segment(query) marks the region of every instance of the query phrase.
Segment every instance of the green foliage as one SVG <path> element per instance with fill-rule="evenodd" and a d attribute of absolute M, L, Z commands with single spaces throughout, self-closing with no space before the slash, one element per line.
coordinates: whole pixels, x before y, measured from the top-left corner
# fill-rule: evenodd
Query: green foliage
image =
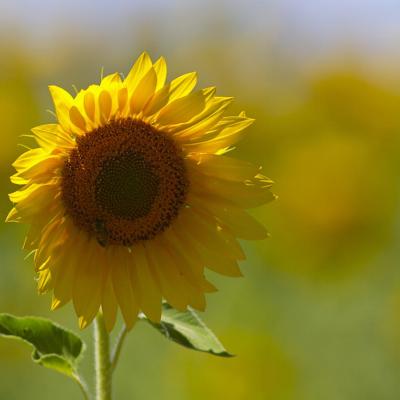
<path fill-rule="evenodd" d="M 141 319 L 146 321 L 167 338 L 187 348 L 223 357 L 232 357 L 233 355 L 227 352 L 224 347 L 215 335 L 204 323 L 194 311 L 190 308 L 184 312 L 179 311 L 173 308 L 168 304 L 164 302 L 161 320 L 159 324 L 151 322 L 143 314 L 139 315 Z"/>
<path fill-rule="evenodd" d="M 73 333 L 46 319 L 35 317 L 16 317 L 9 314 L 0 314 L 0 336 L 15 338 L 22 340 L 33 346 L 32 360 L 36 363 L 76 379 L 77 373 L 77 364 L 85 346 L 81 339 Z"/>

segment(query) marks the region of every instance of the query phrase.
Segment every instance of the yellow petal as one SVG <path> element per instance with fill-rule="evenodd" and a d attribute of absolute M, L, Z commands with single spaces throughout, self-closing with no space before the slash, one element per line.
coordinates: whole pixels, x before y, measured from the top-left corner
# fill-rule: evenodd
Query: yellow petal
<path fill-rule="evenodd" d="M 133 265 L 130 276 L 133 289 L 134 289 L 135 295 L 138 299 L 140 307 L 144 314 L 153 322 L 159 322 L 161 317 L 161 294 L 155 279 L 151 274 L 147 255 L 142 244 L 138 244 L 132 248 L 132 261 Z"/>
<path fill-rule="evenodd" d="M 105 323 L 107 331 L 111 332 L 115 324 L 117 315 L 117 310 L 118 306 L 114 291 L 112 284 L 110 271 L 109 270 L 106 277 L 102 295 L 102 309 Z M 109 269 L 113 267 L 110 264 Z"/>
<path fill-rule="evenodd" d="M 170 85 L 170 100 L 171 102 L 177 99 L 188 95 L 193 90 L 197 83 L 197 72 L 192 72 L 181 76 L 173 80 Z"/>
<path fill-rule="evenodd" d="M 219 225 L 218 231 L 224 242 L 224 243 L 232 249 L 232 251 L 237 252 L 238 256 L 240 253 L 240 256 L 236 257 L 239 260 L 244 260 L 246 257 L 240 244 L 237 239 L 234 235 L 229 229 L 224 226 Z M 204 216 L 203 212 L 198 214 L 200 214 Z"/>
<path fill-rule="evenodd" d="M 207 267 L 217 273 L 230 277 L 242 277 L 243 275 L 238 265 L 238 261 L 225 258 L 221 258 L 218 254 L 209 252 L 208 253 L 205 247 L 202 247 L 203 252 L 205 258 L 207 259 L 206 264 Z"/>
<path fill-rule="evenodd" d="M 180 276 L 179 270 L 178 270 L 170 256 L 162 246 L 153 240 L 153 241 L 145 243 L 146 251 L 150 265 L 153 269 L 155 274 L 157 274 L 163 296 L 173 307 L 179 310 L 185 310 L 187 306 L 188 302 L 187 296 L 185 294 L 185 286 Z"/>
<path fill-rule="evenodd" d="M 194 161 L 195 165 L 202 174 L 230 181 L 244 181 L 253 179 L 260 171 L 260 167 L 258 167 L 252 163 L 229 157 L 220 155 L 210 154 L 202 154 L 192 153 L 187 158 Z"/>
<path fill-rule="evenodd" d="M 188 121 L 197 115 L 202 112 L 205 106 L 205 100 L 204 95 L 202 91 L 199 91 L 173 101 L 168 104 L 162 109 L 157 117 L 157 123 L 161 125 L 171 125 Z"/>
<path fill-rule="evenodd" d="M 121 79 L 121 77 L 119 73 L 113 73 L 108 75 L 103 78 L 100 84 L 101 87 L 107 89 L 114 84 L 118 84 L 122 82 Z"/>
<path fill-rule="evenodd" d="M 202 282 L 202 286 L 203 290 L 207 293 L 210 293 L 218 291 L 218 289 L 210 282 L 205 278 L 204 278 Z"/>
<path fill-rule="evenodd" d="M 134 114 L 138 113 L 143 110 L 144 107 L 149 100 L 153 95 L 156 89 L 157 81 L 157 76 L 154 68 L 150 68 L 148 71 L 140 81 L 133 93 L 131 98 L 130 107 L 132 113 Z"/>
<path fill-rule="evenodd" d="M 180 268 L 183 277 L 194 286 L 200 288 L 204 270 L 204 266 L 201 261 L 201 255 L 199 255 L 195 248 L 185 241 L 186 237 L 186 229 L 180 229 L 178 224 L 174 224 L 164 236 L 168 244 L 168 248 L 174 249 L 185 260 L 184 262 L 185 268 Z"/>
<path fill-rule="evenodd" d="M 75 271 L 78 266 L 76 264 L 80 261 L 75 257 L 73 262 L 64 262 L 64 265 L 60 265 L 58 273 L 56 279 L 54 290 L 54 295 L 59 301 L 63 303 L 67 303 L 72 297 L 72 290 L 73 288 Z M 76 247 L 72 248 L 71 246 L 70 251 L 72 252 L 76 251 Z"/>
<path fill-rule="evenodd" d="M 129 279 L 130 275 L 128 263 L 128 250 L 125 248 L 115 247 L 111 257 L 109 261 L 112 266 L 111 271 L 111 275 L 114 292 L 126 325 L 128 329 L 132 328 L 136 320 L 139 309 L 137 302 L 134 296 L 131 284 Z"/>
<path fill-rule="evenodd" d="M 190 204 L 200 210 L 204 210 L 211 216 L 216 216 L 223 224 L 229 228 L 236 237 L 249 240 L 265 239 L 268 235 L 267 231 L 262 225 L 246 212 L 236 207 L 227 205 L 218 201 L 211 201 L 203 202 L 197 198 L 192 197 Z"/>
<path fill-rule="evenodd" d="M 126 111 L 126 106 L 128 102 L 128 89 L 126 88 L 120 88 L 118 92 L 118 103 L 119 113 L 124 114 L 125 109 Z"/>
<path fill-rule="evenodd" d="M 27 168 L 11 176 L 11 181 L 17 184 L 16 180 L 21 179 L 19 178 L 26 180 L 26 184 L 29 180 L 33 180 L 37 183 L 45 183 L 51 179 L 55 176 L 55 171 L 62 166 L 64 161 L 61 157 L 57 156 L 50 156 L 39 161 Z"/>
<path fill-rule="evenodd" d="M 174 224 L 174 230 L 171 229 L 162 236 L 160 236 L 160 240 L 162 239 L 164 246 L 172 256 L 172 259 L 176 266 L 186 286 L 188 285 L 197 289 L 201 291 L 202 285 L 204 266 L 200 257 L 194 249 L 193 247 L 187 248 L 187 242 L 182 243 L 181 238 L 177 236 L 175 226 Z"/>
<path fill-rule="evenodd" d="M 37 195 L 43 194 L 43 192 L 47 194 L 47 192 L 50 188 L 50 184 L 35 184 L 35 183 L 31 185 L 22 189 L 9 194 L 9 198 L 11 202 L 15 203 L 19 203 L 27 199 L 28 197 L 31 201 L 31 199 L 35 199 Z"/>
<path fill-rule="evenodd" d="M 192 209 L 185 209 L 181 211 L 179 218 L 184 226 L 192 226 L 196 228 L 192 229 L 188 229 L 187 232 L 200 243 L 202 243 L 212 251 L 230 259 L 245 259 L 245 256 L 241 247 L 236 245 L 236 243 L 228 243 L 225 238 L 221 234 L 221 232 L 215 220 L 211 219 L 206 215 L 200 214 Z"/>
<path fill-rule="evenodd" d="M 73 104 L 73 98 L 68 92 L 63 89 L 59 87 L 54 85 L 50 85 L 49 89 L 54 105 L 56 114 L 59 122 L 62 127 L 69 133 L 70 128 L 70 124 L 69 111 Z"/>
<path fill-rule="evenodd" d="M 27 151 L 22 154 L 13 162 L 12 166 L 18 171 L 28 168 L 33 164 L 34 164 L 48 157 L 48 154 L 41 148 L 34 148 L 36 149 L 31 149 Z"/>
<path fill-rule="evenodd" d="M 140 81 L 147 72 L 152 66 L 152 62 L 149 56 L 146 52 L 143 52 L 137 60 L 131 69 L 124 82 L 127 87 L 129 92 L 132 93 L 136 88 Z"/>
<path fill-rule="evenodd" d="M 154 66 L 153 66 L 157 76 L 157 82 L 156 91 L 157 91 L 163 87 L 165 83 L 167 75 L 167 66 L 164 57 L 160 57 L 154 64 Z"/>
<path fill-rule="evenodd" d="M 49 152 L 56 148 L 59 149 L 69 149 L 73 148 L 75 144 L 71 137 L 62 130 L 58 124 L 45 124 L 43 125 L 37 126 L 31 129 L 34 135 L 37 142 L 45 151 Z"/>
<path fill-rule="evenodd" d="M 112 100 L 111 96 L 109 92 L 105 90 L 104 90 L 100 92 L 98 101 L 99 101 L 100 116 L 102 123 L 106 122 L 109 118 L 111 113 L 112 105 Z"/>
<path fill-rule="evenodd" d="M 94 94 L 90 91 L 87 91 L 84 96 L 84 108 L 87 115 L 93 123 L 95 121 L 96 107 Z"/>
<path fill-rule="evenodd" d="M 86 129 L 86 122 L 84 118 L 79 110 L 76 106 L 72 106 L 69 111 L 69 114 L 71 122 L 75 125 L 75 127 L 79 128 L 81 132 L 84 132 Z"/>
<path fill-rule="evenodd" d="M 204 312 L 206 308 L 206 301 L 204 293 L 194 289 L 190 291 L 189 292 L 189 304 L 194 308 L 199 311 L 203 311 Z"/>
<path fill-rule="evenodd" d="M 245 134 L 244 129 L 251 125 L 255 120 L 243 117 L 228 117 L 222 119 L 213 132 L 215 136 L 208 140 L 201 142 L 185 144 L 183 146 L 188 152 L 211 153 L 217 153 L 219 150 L 224 149 L 238 142 L 243 136 Z"/>
<path fill-rule="evenodd" d="M 22 190 L 10 194 L 9 197 L 12 202 L 17 203 L 15 207 L 15 211 L 11 211 L 6 220 L 8 222 L 19 222 L 23 221 L 27 222 L 31 221 L 34 217 L 43 213 L 43 210 L 51 210 L 53 203 L 59 203 L 59 199 L 55 200 L 57 192 L 57 186 L 53 183 L 47 183 L 45 184 L 32 184 Z"/>
<path fill-rule="evenodd" d="M 196 239 L 192 245 L 198 248 L 198 251 L 201 255 L 204 262 L 205 266 L 213 271 L 223 275 L 231 277 L 236 278 L 243 276 L 242 272 L 241 272 L 237 261 L 224 256 L 220 252 L 216 252 L 208 246 L 208 242 L 201 239 L 197 242 Z M 188 232 L 188 236 L 191 238 L 192 232 L 189 228 Z M 211 290 L 216 288 L 211 285 Z"/>
<path fill-rule="evenodd" d="M 53 293 L 51 305 L 51 310 L 53 311 L 60 308 L 64 305 L 66 305 L 61 302 L 61 301 L 54 296 L 54 294 Z"/>
<path fill-rule="evenodd" d="M 50 266 L 54 264 L 57 260 L 57 256 L 59 255 L 60 246 L 65 244 L 65 225 L 63 219 L 55 219 L 46 224 L 41 233 L 40 241 L 37 249 L 34 256 L 34 259 L 36 270 L 42 269 L 45 262 L 50 258 L 52 258 Z"/>
<path fill-rule="evenodd" d="M 68 302 L 72 297 L 72 293 L 74 285 L 76 268 L 79 268 L 81 262 L 86 260 L 86 251 L 87 241 L 86 237 L 79 232 L 72 224 L 72 221 L 66 229 L 69 231 L 69 240 L 64 243 L 64 253 L 62 261 L 59 261 L 58 274 L 57 272 L 56 281 L 54 287 L 54 296 L 63 303 Z"/>
<path fill-rule="evenodd" d="M 186 246 L 195 248 L 197 255 L 207 267 L 221 274 L 232 277 L 240 277 L 242 274 L 238 266 L 237 261 L 229 257 L 224 256 L 223 252 L 212 244 L 214 240 L 212 236 L 206 235 L 202 235 L 195 229 L 190 229 L 189 225 L 185 224 L 184 221 L 178 218 L 175 224 L 185 236 L 187 242 Z M 203 286 L 208 290 L 216 289 L 212 286 L 206 284 L 202 281 Z"/>
<path fill-rule="evenodd" d="M 203 91 L 205 95 L 206 101 L 209 102 L 215 95 L 216 91 L 216 87 L 206 87 L 208 88 L 204 88 Z M 231 98 L 222 98 L 225 99 L 233 99 Z"/>
<path fill-rule="evenodd" d="M 40 235 L 41 231 L 48 221 L 48 216 L 46 215 L 45 221 L 43 217 L 34 219 L 34 223 L 31 224 L 25 237 L 23 245 L 23 249 L 30 251 L 35 250 L 37 249 L 40 238 Z M 15 210 L 14 207 L 11 211 Z"/>
<path fill-rule="evenodd" d="M 192 183 L 193 193 L 200 197 L 205 201 L 212 200 L 216 198 L 239 207 L 247 209 L 256 207 L 269 202 L 275 199 L 275 195 L 271 193 L 267 185 L 257 180 L 242 182 L 230 181 L 208 176 L 209 177 L 199 176 L 194 170 L 190 170 L 190 180 Z"/>
<path fill-rule="evenodd" d="M 75 275 L 73 291 L 73 303 L 77 314 L 79 318 L 79 324 L 81 329 L 82 329 L 89 325 L 96 315 L 100 306 L 104 275 L 106 270 L 104 251 L 95 240 L 91 240 L 87 245 L 85 250 L 86 254 L 79 264 L 75 271 Z"/>
<path fill-rule="evenodd" d="M 156 113 L 167 104 L 169 100 L 170 90 L 170 85 L 166 85 L 154 94 L 154 95 L 149 101 L 143 110 L 143 115 L 146 116 L 150 116 Z"/>
<path fill-rule="evenodd" d="M 210 130 L 214 128 L 223 115 L 226 109 L 234 98 L 218 98 L 218 100 L 213 100 L 207 104 L 204 110 L 194 118 L 188 122 L 174 125 L 174 126 L 168 128 L 168 132 L 174 134 L 174 138 L 184 143 L 190 142 L 207 134 Z"/>
<path fill-rule="evenodd" d="M 39 293 L 44 293 L 51 289 L 52 289 L 53 282 L 51 274 L 51 271 L 48 269 L 46 269 L 42 271 L 41 270 L 38 276 L 38 289 Z"/>

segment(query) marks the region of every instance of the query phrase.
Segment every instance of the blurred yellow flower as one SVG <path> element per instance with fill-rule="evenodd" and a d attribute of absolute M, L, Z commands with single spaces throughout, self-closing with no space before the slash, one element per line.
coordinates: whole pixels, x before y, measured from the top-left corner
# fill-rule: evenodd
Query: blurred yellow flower
<path fill-rule="evenodd" d="M 204 266 L 228 276 L 241 276 L 237 261 L 246 258 L 237 239 L 263 239 L 267 233 L 245 210 L 265 203 L 275 198 L 270 191 L 271 181 L 261 174 L 259 168 L 249 163 L 236 160 L 225 155 L 241 137 L 244 129 L 254 122 L 242 113 L 238 116 L 223 116 L 232 98 L 216 96 L 214 87 L 191 92 L 196 84 L 196 73 L 188 73 L 165 85 L 167 69 L 164 57 L 153 63 L 147 54 L 143 52 L 123 81 L 117 72 L 105 77 L 99 85 L 91 85 L 74 97 L 59 87 L 49 86 L 59 123 L 42 125 L 31 129 L 40 147 L 25 152 L 13 164 L 17 171 L 11 181 L 24 187 L 9 196 L 14 205 L 6 220 L 31 223 L 23 248 L 33 251 L 40 293 L 53 290 L 52 310 L 72 301 L 82 329 L 90 323 L 101 306 L 108 331 L 114 327 L 118 306 L 128 327 L 132 327 L 140 310 L 155 322 L 160 320 L 162 297 L 177 309 L 183 310 L 189 305 L 202 310 L 206 307 L 204 293 L 214 291 L 215 287 L 204 277 Z"/>

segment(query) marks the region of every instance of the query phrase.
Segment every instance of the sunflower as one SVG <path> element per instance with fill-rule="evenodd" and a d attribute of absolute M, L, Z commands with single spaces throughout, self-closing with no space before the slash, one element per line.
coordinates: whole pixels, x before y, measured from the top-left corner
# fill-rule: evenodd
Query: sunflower
<path fill-rule="evenodd" d="M 23 247 L 33 253 L 39 293 L 53 291 L 52 309 L 57 309 L 72 300 L 81 328 L 87 327 L 101 308 L 108 331 L 113 329 L 119 307 L 127 328 L 132 327 L 140 311 L 152 321 L 160 322 L 162 301 L 166 300 L 178 310 L 184 310 L 189 306 L 203 311 L 205 307 L 205 293 L 217 290 L 204 275 L 205 267 L 228 276 L 241 276 L 237 261 L 246 258 L 237 239 L 261 239 L 267 236 L 266 230 L 244 210 L 272 201 L 271 181 L 260 173 L 261 168 L 225 155 L 243 135 L 243 130 L 253 122 L 242 113 L 237 116 L 226 116 L 225 111 L 233 98 L 216 96 L 214 87 L 194 91 L 197 79 L 195 72 L 183 75 L 166 84 L 166 62 L 162 57 L 153 64 L 147 53 L 142 53 L 124 80 L 119 73 L 109 75 L 74 96 L 57 86 L 49 86 L 58 123 L 37 126 L 31 130 L 39 146 L 23 153 L 13 164 L 17 172 L 11 178 L 12 182 L 23 187 L 9 196 L 14 205 L 6 221 L 30 223 Z"/>

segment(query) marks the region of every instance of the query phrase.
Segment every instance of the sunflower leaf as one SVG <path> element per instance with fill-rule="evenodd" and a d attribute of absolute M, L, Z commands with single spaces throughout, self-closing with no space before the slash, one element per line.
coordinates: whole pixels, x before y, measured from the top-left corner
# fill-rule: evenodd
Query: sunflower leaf
<path fill-rule="evenodd" d="M 194 311 L 190 308 L 186 311 L 182 312 L 175 309 L 167 303 L 163 303 L 163 310 L 160 323 L 151 322 L 145 315 L 140 314 L 140 318 L 146 321 L 168 339 L 173 341 L 185 347 L 190 349 L 209 353 L 216 356 L 227 357 L 232 357 L 233 355 L 227 352 L 224 347 L 215 335 L 204 323 Z"/>
<path fill-rule="evenodd" d="M 76 380 L 77 376 L 77 365 L 85 346 L 81 339 L 73 333 L 47 319 L 35 317 L 18 317 L 8 314 L 0 314 L 0 336 L 19 339 L 30 344 L 33 347 L 32 360 L 36 363 L 48 368 L 55 370 Z"/>

